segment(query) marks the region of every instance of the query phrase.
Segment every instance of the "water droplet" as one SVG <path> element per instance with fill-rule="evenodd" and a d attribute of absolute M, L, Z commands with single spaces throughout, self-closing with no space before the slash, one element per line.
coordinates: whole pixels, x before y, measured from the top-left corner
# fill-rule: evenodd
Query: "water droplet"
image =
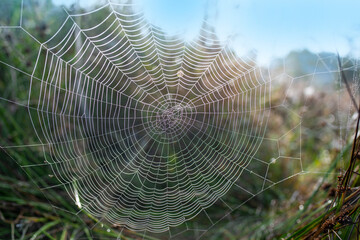
<path fill-rule="evenodd" d="M 180 78 L 183 77 L 184 74 L 182 70 L 180 70 L 177 72 L 177 76 Z"/>

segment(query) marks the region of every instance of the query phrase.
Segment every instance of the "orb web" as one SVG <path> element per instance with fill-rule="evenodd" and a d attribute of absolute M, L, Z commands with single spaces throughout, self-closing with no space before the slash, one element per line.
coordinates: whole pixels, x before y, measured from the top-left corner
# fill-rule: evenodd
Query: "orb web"
<path fill-rule="evenodd" d="M 192 41 L 186 41 L 179 36 L 171 36 L 147 22 L 142 13 L 136 12 L 127 4 L 109 3 L 89 13 L 73 14 L 67 13 L 67 17 L 58 30 L 50 39 L 40 44 L 31 80 L 31 87 L 28 102 L 36 103 L 36 114 L 30 114 L 32 121 L 38 123 L 34 128 L 47 154 L 46 163 L 52 170 L 53 175 L 67 190 L 81 208 L 100 220 L 116 226 L 125 226 L 133 230 L 145 230 L 153 232 L 163 232 L 188 220 L 212 205 L 229 190 L 256 153 L 263 136 L 268 115 L 265 105 L 269 102 L 269 82 L 264 79 L 252 59 L 239 57 L 229 48 L 228 44 L 220 41 L 210 25 L 205 20 L 197 38 Z"/>

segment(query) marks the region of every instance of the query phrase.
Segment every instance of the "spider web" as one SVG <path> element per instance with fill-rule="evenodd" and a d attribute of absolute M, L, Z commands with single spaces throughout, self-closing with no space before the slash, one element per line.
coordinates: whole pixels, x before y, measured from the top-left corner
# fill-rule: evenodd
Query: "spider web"
<path fill-rule="evenodd" d="M 48 168 L 49 175 L 34 181 L 45 191 L 58 188 L 66 190 L 80 210 L 76 215 L 84 211 L 114 227 L 123 227 L 136 231 L 159 233 L 168 231 L 171 238 L 191 229 L 187 223 L 195 218 L 208 223 L 195 229 L 201 237 L 213 226 L 227 217 L 230 213 L 270 187 L 294 176 L 305 173 L 301 153 L 301 138 L 302 114 L 291 111 L 289 97 L 297 79 L 307 79 L 310 83 L 316 74 L 338 73 L 337 69 L 318 70 L 327 67 L 325 59 L 320 57 L 312 75 L 297 78 L 286 72 L 286 62 L 280 71 L 272 72 L 257 65 L 255 59 L 250 56 L 239 56 L 231 49 L 231 42 L 223 42 L 217 38 L 215 30 L 208 21 L 204 21 L 197 38 L 191 41 L 184 40 L 181 34 L 169 35 L 156 26 L 150 24 L 134 4 L 109 2 L 89 12 L 71 13 L 66 11 L 57 31 L 50 34 L 50 38 L 43 41 L 31 34 L 31 18 L 21 11 L 28 6 L 22 2 L 19 26 L 1 26 L 2 35 L 14 30 L 22 41 L 37 42 L 38 48 L 30 63 L 33 68 L 31 74 L 22 70 L 24 64 L 14 65 L 2 61 L 2 66 L 21 74 L 24 80 L 29 82 L 27 101 L 14 101 L 4 96 L 1 100 L 14 103 L 27 109 L 38 143 L 2 146 L 3 149 L 20 148 L 35 148 L 44 153 L 45 161 L 20 166 L 24 169 Z M 268 133 L 269 119 L 276 119 L 276 112 L 286 112 L 291 120 L 286 129 L 275 136 Z M 271 88 L 284 81 L 290 83 L 276 105 L 272 104 Z M 277 178 L 271 172 L 283 164 L 292 166 L 287 177 Z M 236 192 L 243 197 L 234 203 L 224 200 L 224 195 Z M 224 214 L 218 218 L 210 213 L 212 205 L 224 207 Z M 286 149 L 291 142 L 299 149 L 289 155 Z M 273 152 L 273 158 L 265 158 L 264 150 Z M 248 180 L 260 182 L 260 189 L 251 185 Z M 290 133 L 296 133 L 296 139 L 289 139 Z"/>

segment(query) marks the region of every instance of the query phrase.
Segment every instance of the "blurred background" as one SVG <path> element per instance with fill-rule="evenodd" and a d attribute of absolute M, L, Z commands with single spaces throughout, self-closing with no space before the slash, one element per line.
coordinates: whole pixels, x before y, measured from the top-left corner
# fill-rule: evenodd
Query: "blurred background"
<path fill-rule="evenodd" d="M 201 214 L 181 225 L 160 234 L 137 232 L 107 223 L 99 223 L 97 218 L 85 211 L 80 212 L 73 191 L 63 187 L 46 189 L 60 183 L 51 168 L 38 165 L 57 153 L 39 146 L 40 136 L 33 130 L 42 128 L 36 111 L 27 110 L 28 103 L 36 108 L 38 93 L 29 93 L 31 79 L 43 71 L 46 60 L 37 60 L 40 45 L 55 35 L 70 14 L 84 14 L 105 5 L 108 1 L 96 0 L 3 0 L 0 4 L 0 147 L 0 239 L 166 239 L 170 236 L 176 239 L 263 239 L 309 238 L 311 231 L 320 239 L 357 239 L 358 235 L 355 225 L 359 222 L 358 197 L 346 206 L 354 206 L 351 210 L 337 213 L 343 217 L 325 228 L 322 224 L 327 221 L 325 216 L 338 192 L 340 179 L 346 171 L 354 151 L 353 140 L 357 133 L 355 129 L 359 117 L 358 110 L 352 103 L 351 95 L 359 102 L 359 88 L 360 20 L 357 16 L 360 2 L 354 1 L 221 1 L 167 1 L 163 0 L 141 1 L 120 1 L 126 4 L 131 4 L 135 11 L 142 11 L 148 22 L 172 35 L 180 35 L 187 41 L 194 41 L 206 22 L 212 28 L 215 40 L 228 45 L 239 59 L 251 59 L 251 64 L 256 67 L 256 73 L 263 73 L 265 81 L 271 82 L 265 106 L 270 109 L 265 133 L 254 157 L 262 161 L 252 161 L 236 183 L 256 195 L 250 197 L 234 188 L 208 209 L 208 217 Z M 83 24 L 97 24 L 107 16 L 98 12 L 92 17 L 82 19 Z M 356 192 L 359 182 L 356 173 L 350 181 L 352 192 Z M 258 116 L 250 114 L 247 119 L 256 122 Z M 357 165 L 350 172 L 359 173 Z M 262 178 L 270 179 L 272 184 L 265 183 Z M 344 81 L 344 76 L 348 82 L 349 91 Z M 317 227 L 322 230 L 317 234 Z"/>

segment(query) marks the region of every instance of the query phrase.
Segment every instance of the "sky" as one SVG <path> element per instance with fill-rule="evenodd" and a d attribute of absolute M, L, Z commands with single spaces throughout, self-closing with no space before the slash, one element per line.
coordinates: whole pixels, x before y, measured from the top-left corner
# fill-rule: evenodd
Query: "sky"
<path fill-rule="evenodd" d="M 241 55 L 245 55 L 251 52 L 256 52 L 259 62 L 266 64 L 274 58 L 285 56 L 289 51 L 307 49 L 314 52 L 338 52 L 341 56 L 350 54 L 360 57 L 360 18 L 359 14 L 360 0 L 257 0 L 180 0 L 135 0 L 143 10 L 146 17 L 150 22 L 170 33 L 182 32 L 187 39 L 193 39 L 198 32 L 204 18 L 214 25 L 218 36 L 223 40 L 229 40 L 233 48 Z M 73 2 L 77 2 L 82 6 L 86 7 L 90 4 L 99 2 L 99 0 L 53 0 L 59 4 L 68 5 Z"/>

